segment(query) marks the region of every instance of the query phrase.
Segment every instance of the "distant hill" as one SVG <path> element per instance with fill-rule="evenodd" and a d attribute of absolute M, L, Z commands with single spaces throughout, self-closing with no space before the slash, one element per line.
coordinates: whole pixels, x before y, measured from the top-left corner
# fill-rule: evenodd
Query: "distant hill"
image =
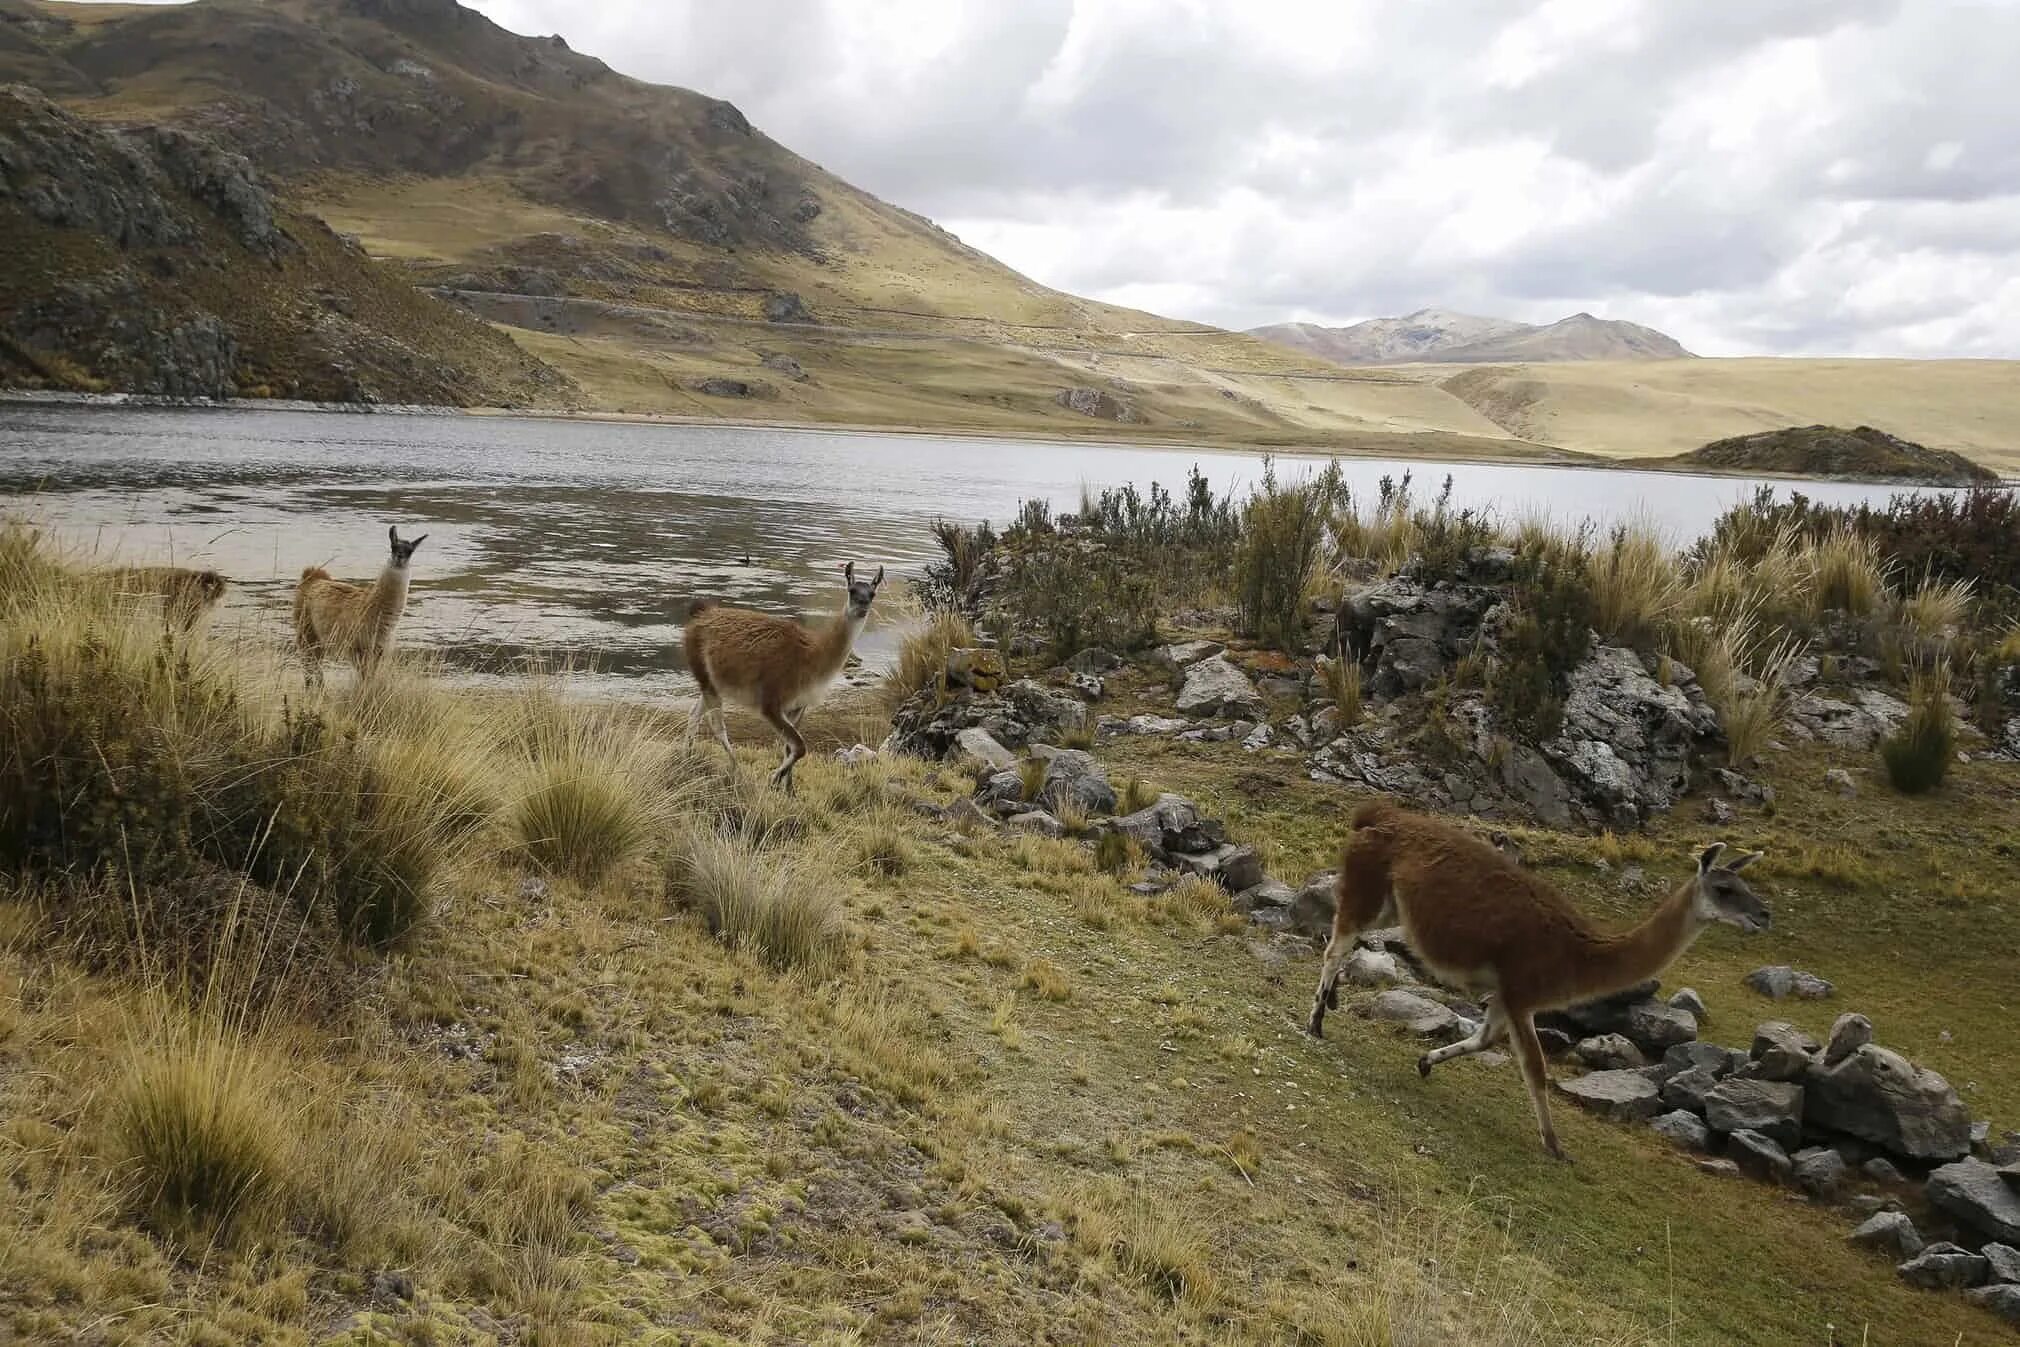
<path fill-rule="evenodd" d="M 1638 324 L 1580 313 L 1544 326 L 1425 308 L 1401 317 L 1373 319 L 1339 329 L 1304 323 L 1279 324 L 1251 329 L 1249 334 L 1342 364 L 1542 362 L 1585 360 L 1646 360 L 1687 358 L 1692 354 L 1666 334 Z"/>
<path fill-rule="evenodd" d="M 1938 485 L 1962 485 L 1999 480 L 1997 474 L 1957 453 L 1927 447 L 1864 425 L 1849 430 L 1824 424 L 1774 430 L 1717 440 L 1668 461 L 1671 466 L 1726 471 L 1744 470 L 1803 476 L 1880 479 Z"/>

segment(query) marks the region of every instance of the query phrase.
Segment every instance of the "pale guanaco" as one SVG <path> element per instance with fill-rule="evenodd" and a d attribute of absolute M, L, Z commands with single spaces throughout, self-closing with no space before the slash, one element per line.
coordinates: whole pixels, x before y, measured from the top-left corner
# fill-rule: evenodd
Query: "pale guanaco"
<path fill-rule="evenodd" d="M 334 580 L 322 567 L 306 567 L 297 586 L 294 604 L 295 633 L 309 686 L 322 686 L 322 661 L 327 653 L 351 661 L 364 679 L 392 649 L 394 632 L 407 603 L 412 555 L 428 534 L 402 541 L 394 525 L 389 528 L 390 556 L 375 582 L 368 586 Z"/>
<path fill-rule="evenodd" d="M 1548 1070 L 1532 1017 L 1537 1013 L 1595 1000 L 1657 975 L 1685 951 L 1705 926 L 1716 921 L 1752 933 L 1770 929 L 1772 915 L 1739 873 L 1762 853 L 1737 852 L 1727 860 L 1725 843 L 1713 843 L 1696 856 L 1696 867 L 1640 925 L 1617 933 L 1596 927 L 1548 883 L 1459 826 L 1377 802 L 1358 808 L 1335 886 L 1336 912 L 1308 1023 L 1309 1033 L 1321 1037 L 1326 1010 L 1336 1007 L 1342 966 L 1361 930 L 1400 921 L 1410 949 L 1438 979 L 1485 1000 L 1485 1019 L 1470 1037 L 1422 1054 L 1417 1067 L 1427 1077 L 1434 1065 L 1509 1041 L 1525 1077 L 1543 1146 L 1554 1158 L 1567 1159 L 1552 1127 L 1547 1097 Z"/>

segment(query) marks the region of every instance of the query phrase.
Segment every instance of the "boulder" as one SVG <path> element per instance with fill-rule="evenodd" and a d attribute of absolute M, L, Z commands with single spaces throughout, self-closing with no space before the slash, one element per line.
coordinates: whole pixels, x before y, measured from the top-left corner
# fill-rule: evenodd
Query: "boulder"
<path fill-rule="evenodd" d="M 1598 1070 L 1609 1070 L 1639 1068 L 1647 1065 L 1647 1060 L 1637 1046 L 1627 1038 L 1617 1033 L 1590 1037 L 1579 1042 L 1573 1052 L 1588 1067 Z"/>
<path fill-rule="evenodd" d="M 1619 1069 L 1593 1072 L 1583 1076 L 1557 1082 L 1557 1088 L 1581 1106 L 1602 1116 L 1617 1121 L 1636 1121 L 1652 1118 L 1662 1111 L 1658 1088 L 1647 1075 L 1637 1070 Z"/>
<path fill-rule="evenodd" d="M 1411 983 L 1413 979 L 1396 956 L 1385 951 L 1356 947 L 1342 966 L 1343 976 L 1352 985 L 1367 987 L 1383 987 Z"/>
<path fill-rule="evenodd" d="M 1336 899 L 1334 888 L 1336 877 L 1332 872 L 1315 875 L 1299 892 L 1291 908 L 1291 930 L 1316 940 L 1329 938 L 1335 917 Z"/>
<path fill-rule="evenodd" d="M 1905 1185 L 1908 1181 L 1906 1177 L 1893 1162 L 1882 1156 L 1876 1156 L 1863 1161 L 1859 1167 L 1862 1173 L 1875 1182 L 1891 1185 Z"/>
<path fill-rule="evenodd" d="M 1905 717 L 1909 708 L 1900 699 L 1873 688 L 1856 688 L 1839 697 L 1810 691 L 1791 700 L 1787 712 L 1787 728 L 1794 737 L 1822 741 L 1839 747 L 1863 752 L 1872 750 L 1882 738 L 1891 733 Z"/>
<path fill-rule="evenodd" d="M 1848 1242 L 1857 1247 L 1876 1250 L 1897 1261 L 1912 1259 L 1923 1251 L 1925 1243 L 1913 1222 L 1906 1214 L 1896 1211 L 1881 1211 L 1868 1218 L 1848 1236 Z"/>
<path fill-rule="evenodd" d="M 1023 803 L 1024 783 L 1020 774 L 1012 769 L 992 773 L 977 788 L 976 799 L 987 806 L 999 808 Z"/>
<path fill-rule="evenodd" d="M 1823 1055 L 1822 1064 L 1827 1067 L 1835 1065 L 1873 1041 L 1873 1026 L 1866 1016 L 1856 1013 L 1848 1013 L 1841 1016 L 1833 1023 Z"/>
<path fill-rule="evenodd" d="M 1717 716 L 1696 684 L 1664 684 L 1651 675 L 1639 654 L 1622 646 L 1599 645 L 1570 676 L 1560 733 L 1539 746 L 1546 758 L 1602 820 L 1617 826 L 1635 826 L 1653 813 L 1669 809 L 1689 787 L 1694 753 L 1722 741 Z"/>
<path fill-rule="evenodd" d="M 1813 1066 L 1804 1075 L 1805 1121 L 1812 1127 L 1868 1140 L 1896 1155 L 1919 1161 L 1953 1160 L 1968 1154 L 1971 1119 L 1956 1091 L 1935 1071 L 1919 1068 L 1899 1054 L 1875 1044 L 1866 1044 L 1831 1066 Z"/>
<path fill-rule="evenodd" d="M 1190 728 L 1190 722 L 1179 718 L 1140 714 L 1123 720 L 1121 732 L 1139 736 L 1170 737 Z"/>
<path fill-rule="evenodd" d="M 1752 1068 L 1749 1074 L 1764 1080 L 1784 1082 L 1801 1080 L 1812 1064 L 1817 1045 L 1814 1039 L 1786 1022 L 1770 1021 L 1757 1026 L 1750 1052 Z"/>
<path fill-rule="evenodd" d="M 1650 997 L 1630 1004 L 1624 1009 L 1622 1034 L 1650 1054 L 1661 1054 L 1672 1046 L 1696 1040 L 1698 1032 L 1697 1020 L 1691 1012 Z"/>
<path fill-rule="evenodd" d="M 1579 1036 L 1626 1031 L 1628 1007 L 1653 998 L 1660 985 L 1656 980 L 1651 979 L 1605 997 L 1575 1005 L 1536 1017 L 1539 1024 L 1550 1023 L 1583 1031 Z"/>
<path fill-rule="evenodd" d="M 1790 1177 L 1792 1164 L 1783 1147 L 1773 1139 L 1755 1131 L 1743 1129 L 1728 1137 L 1727 1154 L 1743 1172 L 1762 1181 L 1778 1183 L 1786 1181 Z"/>
<path fill-rule="evenodd" d="M 891 732 L 882 750 L 937 760 L 948 756 L 963 729 L 980 726 L 1001 744 L 1013 749 L 1038 741 L 1056 740 L 1068 731 L 1084 730 L 1088 724 L 1088 709 L 1078 699 L 1025 678 L 991 693 L 966 689 L 947 699 L 938 685 L 925 688 L 904 703 L 893 715 Z"/>
<path fill-rule="evenodd" d="M 1651 1128 L 1681 1148 L 1702 1152 L 1710 1149 L 1712 1134 L 1704 1121 L 1692 1112 L 1679 1109 L 1657 1116 L 1651 1123 Z"/>
<path fill-rule="evenodd" d="M 1969 1302 L 1990 1312 L 2011 1326 L 2020 1327 L 2020 1286 L 1996 1284 L 1964 1291 L 1964 1298 Z"/>
<path fill-rule="evenodd" d="M 1824 999 L 1834 995 L 1834 987 L 1830 982 L 1813 974 L 1797 970 L 1787 965 L 1760 967 L 1743 980 L 1748 987 L 1771 999 L 1784 999 L 1792 995 L 1800 999 Z"/>
<path fill-rule="evenodd" d="M 1824 783 L 1845 797 L 1851 797 L 1857 794 L 1856 783 L 1850 772 L 1842 768 L 1826 769 L 1824 776 Z"/>
<path fill-rule="evenodd" d="M 1729 1078 L 1718 1083 L 1705 1097 L 1705 1119 L 1715 1131 L 1729 1133 L 1750 1131 L 1769 1137 L 1784 1148 L 1794 1145 L 1800 1137 L 1803 1117 L 1803 1087 L 1797 1084 L 1754 1079 Z"/>
<path fill-rule="evenodd" d="M 1925 1194 L 1932 1205 L 1983 1237 L 2005 1243 L 2020 1243 L 2020 1194 L 2001 1180 L 1998 1171 L 1984 1161 L 1968 1158 L 1938 1168 L 1930 1175 Z"/>
<path fill-rule="evenodd" d="M 1958 1289 L 1978 1286 L 1986 1280 L 1989 1270 L 1987 1260 L 1954 1244 L 1939 1242 L 1925 1246 L 1923 1251 L 1898 1266 L 1897 1271 L 1903 1280 L 1921 1288 L 1936 1290 Z"/>
<path fill-rule="evenodd" d="M 1280 881 L 1273 879 L 1266 879 L 1259 883 L 1237 894 L 1234 905 L 1236 911 L 1253 915 L 1265 911 L 1285 912 L 1296 898 L 1296 891 Z"/>
<path fill-rule="evenodd" d="M 1198 854 L 1213 851 L 1225 843 L 1225 833 L 1218 821 L 1202 817 L 1191 800 L 1166 792 L 1155 803 L 1136 813 L 1114 819 L 1109 826 L 1130 836 L 1154 859 L 1168 862 L 1178 854 Z"/>
<path fill-rule="evenodd" d="M 1415 579 L 1399 577 L 1372 585 L 1344 598 L 1336 617 L 1335 645 L 1362 665 L 1369 692 L 1387 700 L 1431 685 L 1473 648 L 1489 611 L 1503 599 L 1500 589 L 1485 585 L 1425 584 Z"/>
<path fill-rule="evenodd" d="M 1038 795 L 1053 811 L 1064 812 L 1070 807 L 1089 817 L 1113 814 L 1117 804 L 1116 794 L 1099 762 L 1086 751 L 1056 748 L 1043 744 L 1033 745 L 1033 755 L 1045 763 L 1045 773 Z"/>
<path fill-rule="evenodd" d="M 1748 1060 L 1747 1055 L 1739 1051 L 1703 1041 L 1675 1044 L 1665 1051 L 1662 1061 L 1665 1067 L 1673 1075 L 1695 1068 L 1703 1070 L 1715 1079 L 1724 1077 Z"/>
<path fill-rule="evenodd" d="M 1009 816 L 1007 823 L 1012 830 L 1050 838 L 1064 838 L 1066 831 L 1064 825 L 1053 815 L 1040 809 Z"/>
<path fill-rule="evenodd" d="M 1709 1019 L 1708 1007 L 1698 992 L 1692 988 L 1686 987 L 1680 989 L 1668 999 L 1668 1004 L 1673 1007 L 1688 1012 L 1700 1026 Z"/>
<path fill-rule="evenodd" d="M 1459 1017 L 1450 1009 L 1415 992 L 1399 989 L 1391 989 L 1380 993 L 1359 1012 L 1371 1019 L 1404 1024 L 1412 1033 L 1421 1037 L 1447 1039 L 1458 1038 L 1461 1025 Z"/>
<path fill-rule="evenodd" d="M 1720 1081 L 1703 1068 L 1691 1067 L 1672 1076 L 1661 1085 L 1660 1094 L 1663 1104 L 1670 1108 L 1705 1114 L 1708 1107 L 1708 1097 Z"/>
<path fill-rule="evenodd" d="M 1015 771 L 1017 763 L 1016 755 L 998 741 L 986 730 L 978 726 L 972 726 L 959 731 L 955 737 L 952 753 L 972 758 L 994 772 Z"/>
<path fill-rule="evenodd" d="M 1087 702 L 1099 702 L 1105 694 L 1105 681 L 1097 675 L 1073 672 L 1066 675 L 1065 684 L 1068 688 Z"/>
<path fill-rule="evenodd" d="M 1193 640 L 1171 644 L 1161 648 L 1157 653 L 1158 661 L 1182 670 L 1201 661 L 1221 654 L 1225 648 L 1221 643 L 1204 640 Z"/>
<path fill-rule="evenodd" d="M 1222 848 L 1218 855 L 1218 878 L 1224 886 L 1235 892 L 1253 888 L 1266 878 L 1259 854 L 1253 846 L 1235 845 Z"/>
<path fill-rule="evenodd" d="M 2020 1249 L 2008 1244 L 1989 1241 L 1978 1252 L 1988 1260 L 1990 1281 L 2000 1283 L 2020 1284 Z"/>
<path fill-rule="evenodd" d="M 1796 1186 L 1814 1199 L 1825 1202 L 1835 1201 L 1840 1195 L 1848 1167 L 1843 1158 L 1832 1149 L 1816 1147 L 1799 1152 L 1792 1157 L 1793 1179 Z"/>
<path fill-rule="evenodd" d="M 1261 696 L 1247 675 L 1220 654 L 1193 663 L 1186 671 L 1185 682 L 1175 705 L 1181 714 L 1197 718 L 1246 716 L 1251 719 L 1262 717 L 1265 709 Z"/>

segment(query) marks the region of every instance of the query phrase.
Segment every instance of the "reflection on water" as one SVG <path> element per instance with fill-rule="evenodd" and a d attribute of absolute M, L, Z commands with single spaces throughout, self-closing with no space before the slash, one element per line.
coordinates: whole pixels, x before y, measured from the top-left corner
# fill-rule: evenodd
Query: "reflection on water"
<path fill-rule="evenodd" d="M 933 517 L 1006 520 L 1025 496 L 1048 496 L 1067 509 L 1083 488 L 1182 481 L 1194 463 L 1222 489 L 1255 481 L 1263 465 L 1254 454 L 900 435 L 455 416 L 363 415 L 261 410 L 148 410 L 0 404 L 0 493 L 66 537 L 121 559 L 216 566 L 236 581 L 223 621 L 279 623 L 302 567 L 321 564 L 342 578 L 370 579 L 384 560 L 386 525 L 431 535 L 418 556 L 402 644 L 430 646 L 475 680 L 529 657 L 588 657 L 623 692 L 686 691 L 678 632 L 691 598 L 702 596 L 779 612 L 824 613 L 840 605 L 843 561 L 886 565 L 894 576 L 914 575 L 933 552 L 926 525 Z M 1453 466 L 1455 504 L 1604 522 L 1644 514 L 1684 539 L 1751 489 L 1736 479 L 1503 465 Z M 1372 493 L 1382 475 L 1413 471 L 1423 493 L 1434 492 L 1445 468 L 1359 458 L 1342 462 L 1355 492 Z M 885 667 L 895 650 L 895 627 L 873 623 L 858 648 L 869 671 Z M 1803 488 L 1828 501 L 1885 497 L 1883 488 L 1823 483 Z"/>

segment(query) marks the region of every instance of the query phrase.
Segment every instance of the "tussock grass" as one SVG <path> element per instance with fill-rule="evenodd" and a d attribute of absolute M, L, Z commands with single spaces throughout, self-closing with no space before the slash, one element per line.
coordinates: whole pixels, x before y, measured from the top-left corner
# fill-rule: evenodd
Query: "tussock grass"
<path fill-rule="evenodd" d="M 1587 570 L 1593 598 L 1595 624 L 1601 633 L 1637 649 L 1650 649 L 1681 602 L 1686 588 L 1674 551 L 1653 524 L 1643 521 L 1616 528 L 1609 545 L 1597 548 L 1590 557 Z"/>
<path fill-rule="evenodd" d="M 1882 742 L 1880 752 L 1890 783 L 1903 794 L 1922 794 L 1942 785 L 1956 752 L 1957 729 L 1948 694 L 1949 672 L 1946 665 L 1916 675 L 1911 686 L 1908 713 L 1898 728 Z"/>
<path fill-rule="evenodd" d="M 1065 973 L 1050 959 L 1040 958 L 1029 961 L 1024 968 L 1021 986 L 1032 991 L 1043 999 L 1056 1002 L 1064 1002 L 1071 997 L 1071 984 Z"/>
<path fill-rule="evenodd" d="M 1129 775 L 1122 778 L 1117 789 L 1119 813 L 1124 815 L 1136 813 L 1155 804 L 1161 793 L 1155 785 L 1142 776 Z"/>
<path fill-rule="evenodd" d="M 1749 688 L 1729 690 L 1723 701 L 1713 700 L 1727 739 L 1729 759 L 1735 763 L 1743 763 L 1758 757 L 1784 725 L 1788 703 L 1787 673 L 1791 661 L 1802 652 L 1799 646 L 1786 641 L 1764 657 L 1764 667 Z"/>
<path fill-rule="evenodd" d="M 668 866 L 668 885 L 675 899 L 699 912 L 713 936 L 776 970 L 803 972 L 818 977 L 837 970 L 846 952 L 846 930 L 833 877 L 805 853 L 762 844 L 746 836 L 691 826 L 674 843 Z"/>
<path fill-rule="evenodd" d="M 510 708 L 507 736 L 520 758 L 516 795 L 507 810 L 507 828 L 514 845 L 527 859 L 547 872 L 590 884 L 639 857 L 678 803 L 683 784 L 669 779 L 667 747 L 623 722 L 614 709 L 565 700 L 557 676 L 532 676 Z"/>
<path fill-rule="evenodd" d="M 1163 898 L 1176 915 L 1193 924 L 1210 926 L 1230 910 L 1230 897 L 1226 890 L 1212 880 L 1189 874 L 1181 877 Z"/>
<path fill-rule="evenodd" d="M 976 632 L 967 618 L 958 612 L 942 609 L 925 614 L 902 642 L 897 661 L 882 683 L 885 702 L 894 708 L 925 689 L 939 685 L 945 673 L 947 658 L 952 650 L 975 647 L 979 642 Z"/>
<path fill-rule="evenodd" d="M 1131 836 L 1116 830 L 1102 832 L 1096 841 L 1094 860 L 1099 869 L 1114 874 L 1126 873 L 1140 863 L 1140 849 Z"/>
<path fill-rule="evenodd" d="M 1048 765 L 1044 760 L 1028 757 L 1019 761 L 1017 770 L 1022 790 L 1022 799 L 1027 802 L 1037 802 L 1044 783 Z"/>
<path fill-rule="evenodd" d="M 1174 1199 L 1153 1194 L 1140 1184 L 1127 1187 L 1109 1181 L 1085 1191 L 1071 1209 L 1073 1242 L 1088 1253 L 1111 1258 L 1117 1268 L 1163 1299 L 1203 1311 L 1212 1309 L 1222 1298 L 1222 1285 L 1214 1269 L 1213 1251 L 1201 1235 L 1201 1223 Z"/>
<path fill-rule="evenodd" d="M 861 817 L 848 831 L 845 841 L 846 852 L 857 867 L 886 878 L 901 876 L 917 864 L 918 850 L 908 833 L 904 816 L 892 807 L 884 806 Z"/>
<path fill-rule="evenodd" d="M 1807 558 L 1811 583 L 1809 594 L 1813 617 L 1833 612 L 1841 612 L 1854 617 L 1864 617 L 1879 607 L 1887 592 L 1886 572 L 1875 539 L 1842 526 L 1808 543 Z"/>
<path fill-rule="evenodd" d="M 1325 689 L 1338 711 L 1338 725 L 1343 730 L 1358 725 L 1365 717 L 1360 663 L 1350 655 L 1343 653 L 1335 657 L 1323 658 L 1319 667 Z"/>

